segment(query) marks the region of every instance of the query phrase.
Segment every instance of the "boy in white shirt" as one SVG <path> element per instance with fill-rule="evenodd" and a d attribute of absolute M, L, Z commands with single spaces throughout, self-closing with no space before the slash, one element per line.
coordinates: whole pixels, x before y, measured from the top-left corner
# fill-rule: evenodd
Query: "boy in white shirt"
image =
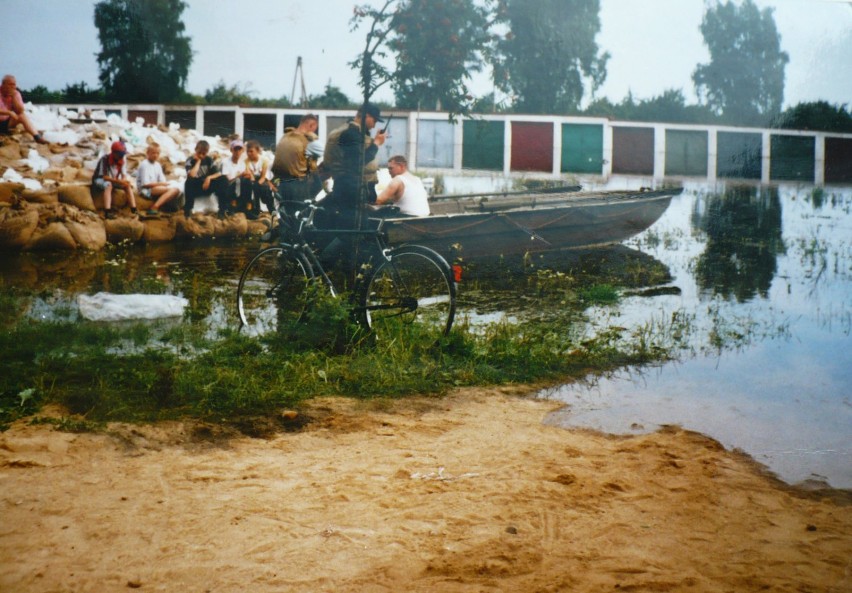
<path fill-rule="evenodd" d="M 160 156 L 160 147 L 157 143 L 153 143 L 148 146 L 146 154 L 147 159 L 140 164 L 136 172 L 137 184 L 141 195 L 155 202 L 147 212 L 148 216 L 158 216 L 162 206 L 180 196 L 180 190 L 168 184 L 161 165 L 158 160 Z"/>
<path fill-rule="evenodd" d="M 247 212 L 247 205 L 251 199 L 251 175 L 246 168 L 243 141 L 236 139 L 230 142 L 231 157 L 221 161 L 221 173 L 228 179 L 227 213 Z"/>

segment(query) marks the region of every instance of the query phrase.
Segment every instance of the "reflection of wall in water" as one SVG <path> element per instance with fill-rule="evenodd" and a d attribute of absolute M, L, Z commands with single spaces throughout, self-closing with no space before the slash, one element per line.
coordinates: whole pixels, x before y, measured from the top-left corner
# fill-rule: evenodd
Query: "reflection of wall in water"
<path fill-rule="evenodd" d="M 695 273 L 696 280 L 703 291 L 727 298 L 735 297 L 738 302 L 746 302 L 757 296 L 766 297 L 777 269 L 777 256 L 784 252 L 781 227 L 782 217 L 782 208 L 777 188 L 762 188 L 742 186 L 728 189 L 724 194 L 707 196 L 703 205 L 696 201 L 692 217 L 693 228 L 706 234 L 707 240 L 705 251 L 698 258 Z"/>

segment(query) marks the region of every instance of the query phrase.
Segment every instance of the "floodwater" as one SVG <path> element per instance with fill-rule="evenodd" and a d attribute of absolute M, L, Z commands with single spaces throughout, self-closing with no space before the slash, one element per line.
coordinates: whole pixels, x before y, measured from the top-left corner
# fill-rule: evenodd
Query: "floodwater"
<path fill-rule="evenodd" d="M 630 327 L 673 319 L 685 319 L 690 331 L 683 359 L 659 366 L 625 370 L 587 385 L 571 384 L 539 394 L 568 404 L 547 420 L 555 425 L 590 428 L 617 434 L 635 434 L 674 424 L 711 436 L 727 447 L 743 450 L 786 482 L 852 488 L 852 220 L 852 190 L 845 188 L 815 192 L 810 187 L 751 190 L 730 188 L 722 197 L 693 186 L 674 200 L 664 216 L 649 230 L 626 243 L 667 265 L 680 294 L 666 294 L 651 298 L 627 297 L 616 309 L 599 308 L 591 312 L 598 323 Z"/>
<path fill-rule="evenodd" d="M 634 434 L 672 423 L 709 435 L 728 447 L 742 449 L 790 484 L 806 481 L 852 489 L 852 218 L 852 188 L 815 190 L 805 187 L 711 189 L 689 185 L 652 228 L 617 248 L 598 252 L 594 258 L 608 257 L 646 268 L 652 263 L 669 272 L 671 282 L 654 296 L 626 296 L 616 305 L 591 308 L 592 327 L 570 331 L 590 332 L 614 324 L 628 329 L 650 324 L 679 329 L 683 347 L 676 362 L 623 370 L 607 377 L 547 390 L 539 395 L 567 404 L 546 420 L 554 425 L 587 427 L 613 433 Z M 75 300 L 77 293 L 111 292 L 182 295 L 190 302 L 184 319 L 204 325 L 212 332 L 238 325 L 234 304 L 239 272 L 259 247 L 258 242 L 212 242 L 110 248 L 100 253 L 6 254 L 0 260 L 0 288 L 19 292 L 9 313 L 47 319 L 80 319 Z M 485 320 L 516 316 L 523 307 L 524 273 L 504 271 L 477 286 L 492 306 L 477 306 Z M 558 265 L 578 257 L 576 253 L 551 254 L 544 260 Z M 459 296 L 463 307 L 472 299 L 473 285 L 462 283 Z"/>

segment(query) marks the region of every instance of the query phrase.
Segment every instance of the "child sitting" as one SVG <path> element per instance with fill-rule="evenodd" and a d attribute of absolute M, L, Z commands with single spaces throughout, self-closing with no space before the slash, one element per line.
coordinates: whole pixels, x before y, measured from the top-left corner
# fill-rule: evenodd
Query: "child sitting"
<path fill-rule="evenodd" d="M 110 153 L 100 158 L 96 165 L 93 175 L 91 188 L 93 192 L 102 192 L 104 201 L 104 215 L 106 219 L 115 219 L 116 215 L 112 208 L 112 191 L 114 186 L 123 190 L 126 194 L 133 215 L 137 215 L 137 207 L 132 183 L 127 174 L 124 157 L 127 151 L 123 141 L 114 141 Z"/>
<path fill-rule="evenodd" d="M 160 156 L 160 147 L 157 143 L 153 143 L 148 146 L 146 153 L 147 159 L 140 164 L 136 172 L 137 186 L 141 195 L 155 202 L 147 212 L 148 216 L 158 216 L 162 206 L 175 199 L 180 195 L 180 190 L 174 187 L 170 187 L 167 181 L 161 165 L 158 160 Z"/>
<path fill-rule="evenodd" d="M 258 217 L 261 201 L 271 213 L 275 212 L 273 193 L 278 189 L 271 183 L 269 172 L 269 165 L 266 159 L 262 158 L 262 150 L 260 145 L 257 141 L 251 140 L 246 143 L 246 170 L 250 175 L 248 180 L 251 185 L 252 193 L 252 199 L 247 206 L 247 218 L 254 219 Z"/>

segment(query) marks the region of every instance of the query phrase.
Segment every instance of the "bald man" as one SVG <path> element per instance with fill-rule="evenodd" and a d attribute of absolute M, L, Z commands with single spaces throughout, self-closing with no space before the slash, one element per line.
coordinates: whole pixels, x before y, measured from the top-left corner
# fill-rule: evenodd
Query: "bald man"
<path fill-rule="evenodd" d="M 17 89 L 16 80 L 14 76 L 8 74 L 3 77 L 0 87 L 0 134 L 10 134 L 19 124 L 23 125 L 25 130 L 32 135 L 35 141 L 42 144 L 48 143 L 37 130 L 27 116 L 25 110 L 21 94 Z"/>

